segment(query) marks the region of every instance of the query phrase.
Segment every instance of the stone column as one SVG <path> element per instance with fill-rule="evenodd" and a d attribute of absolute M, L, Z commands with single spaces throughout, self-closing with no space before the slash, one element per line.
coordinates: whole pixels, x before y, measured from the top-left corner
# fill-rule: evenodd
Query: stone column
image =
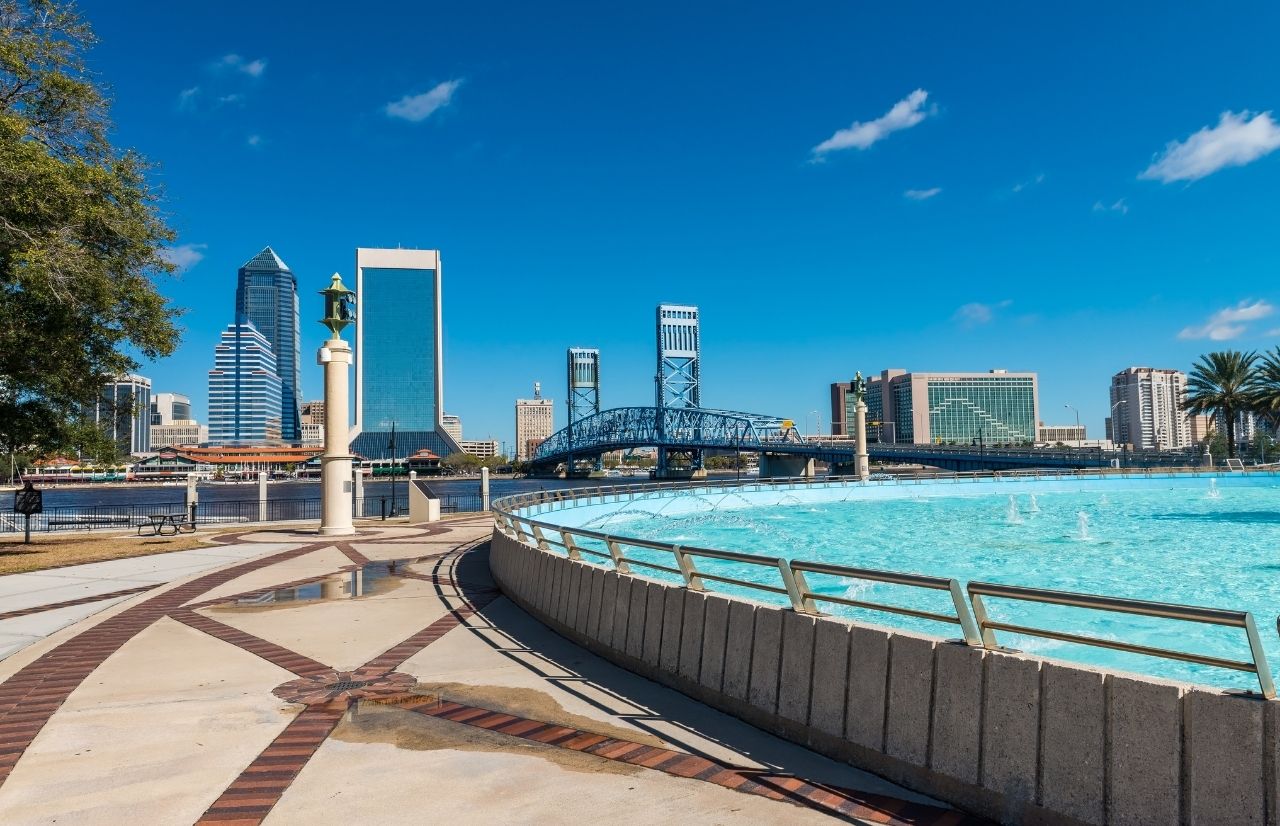
<path fill-rule="evenodd" d="M 194 524 L 196 517 L 196 509 L 198 502 L 197 476 L 193 473 L 187 475 L 186 481 L 185 508 L 189 518 Z"/>
<path fill-rule="evenodd" d="M 352 471 L 353 493 L 353 508 L 358 508 L 360 517 L 364 515 L 364 477 L 362 468 L 358 466 L 354 466 Z"/>
<path fill-rule="evenodd" d="M 259 523 L 267 521 L 268 513 L 267 499 L 268 497 L 267 484 L 269 475 L 267 472 L 259 471 L 258 476 L 258 501 L 259 505 L 258 518 Z"/>
<path fill-rule="evenodd" d="M 353 358 L 350 344 L 335 336 L 324 343 L 318 354 L 318 361 L 324 368 L 325 434 L 325 450 L 321 458 L 322 466 L 321 480 L 322 494 L 320 535 L 350 535 L 355 533 L 352 520 L 352 457 L 349 452 L 348 421 L 348 370 Z"/>
<path fill-rule="evenodd" d="M 867 449 L 866 416 L 867 407 L 864 401 L 859 397 L 855 407 L 856 466 L 857 474 L 862 481 L 867 481 L 869 477 L 869 460 Z"/>

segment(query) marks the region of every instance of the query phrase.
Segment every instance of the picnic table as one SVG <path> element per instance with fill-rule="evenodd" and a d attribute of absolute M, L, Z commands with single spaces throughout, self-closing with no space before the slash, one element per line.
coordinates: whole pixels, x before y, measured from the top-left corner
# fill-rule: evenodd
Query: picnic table
<path fill-rule="evenodd" d="M 188 514 L 180 512 L 165 514 L 149 514 L 146 522 L 139 522 L 137 526 L 139 536 L 143 536 L 145 530 L 150 530 L 150 536 L 176 535 L 184 530 L 195 532 L 195 524 L 189 520 Z"/>

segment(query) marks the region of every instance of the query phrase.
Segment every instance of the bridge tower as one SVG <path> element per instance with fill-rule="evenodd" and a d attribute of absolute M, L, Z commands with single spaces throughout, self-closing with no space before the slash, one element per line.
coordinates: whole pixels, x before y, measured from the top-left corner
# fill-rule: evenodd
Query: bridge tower
<path fill-rule="evenodd" d="M 573 443 L 573 429 L 576 421 L 600 412 L 600 396 L 599 349 L 569 348 L 567 352 L 567 393 L 569 442 Z M 602 456 L 595 456 L 595 470 L 602 470 Z M 572 472 L 572 460 L 568 469 Z"/>
<path fill-rule="evenodd" d="M 660 437 L 664 435 L 664 410 L 672 408 L 700 408 L 700 348 L 699 311 L 696 306 L 669 304 L 662 304 L 657 307 L 657 370 L 655 378 L 656 390 L 657 430 Z M 668 450 L 659 447 L 657 461 L 657 477 L 664 478 L 668 471 Z M 696 471 L 702 468 L 702 451 L 692 451 L 690 455 L 691 467 Z"/>

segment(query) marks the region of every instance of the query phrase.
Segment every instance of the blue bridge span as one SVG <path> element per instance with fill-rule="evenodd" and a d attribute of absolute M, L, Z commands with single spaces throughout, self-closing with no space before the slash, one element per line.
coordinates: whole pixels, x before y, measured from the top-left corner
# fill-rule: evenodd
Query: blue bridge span
<path fill-rule="evenodd" d="M 575 463 L 593 461 L 605 452 L 646 447 L 665 448 L 669 453 L 699 455 L 704 450 L 737 451 L 817 460 L 837 465 L 854 463 L 856 453 L 851 439 L 803 437 L 788 420 L 777 417 L 702 408 L 625 407 L 607 410 L 576 420 L 544 441 L 531 459 L 535 472 L 551 473 L 561 465 L 572 469 Z M 1117 460 L 1125 467 L 1185 466 L 1194 458 L 1182 453 L 1138 453 L 1114 450 L 868 443 L 868 455 L 874 460 L 926 465 L 954 471 L 1060 468 L 1082 469 L 1112 466 Z"/>

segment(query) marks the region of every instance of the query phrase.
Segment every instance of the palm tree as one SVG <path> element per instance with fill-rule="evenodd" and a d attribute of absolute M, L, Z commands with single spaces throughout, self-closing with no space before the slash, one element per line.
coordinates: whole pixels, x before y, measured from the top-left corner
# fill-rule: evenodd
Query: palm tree
<path fill-rule="evenodd" d="M 1274 430 L 1280 423 L 1280 345 L 1271 352 L 1263 352 L 1254 372 L 1253 398 L 1253 410 Z"/>
<path fill-rule="evenodd" d="M 1194 365 L 1187 381 L 1187 395 L 1182 407 L 1191 414 L 1215 414 L 1226 433 L 1228 458 L 1235 458 L 1235 419 L 1238 411 L 1254 409 L 1256 399 L 1253 366 L 1258 357 L 1256 352 L 1222 351 L 1206 354 Z"/>

